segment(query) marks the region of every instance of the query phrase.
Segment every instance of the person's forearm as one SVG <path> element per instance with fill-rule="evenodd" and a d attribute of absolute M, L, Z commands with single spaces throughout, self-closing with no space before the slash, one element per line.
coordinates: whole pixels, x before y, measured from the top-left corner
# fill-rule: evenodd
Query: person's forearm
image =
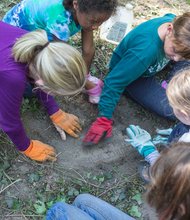
<path fill-rule="evenodd" d="M 95 49 L 94 52 L 90 52 L 90 53 L 83 52 L 83 58 L 86 64 L 87 68 L 87 74 L 90 72 L 91 64 L 94 57 Z M 92 89 L 94 87 L 94 83 L 88 80 L 87 79 L 85 86 L 86 89 L 89 90 L 87 89 Z"/>
<path fill-rule="evenodd" d="M 95 52 L 95 48 L 93 38 L 93 31 L 86 31 L 82 30 L 81 32 L 82 42 L 82 55 L 85 62 L 87 66 L 87 74 L 90 70 L 91 64 L 94 57 Z"/>
<path fill-rule="evenodd" d="M 119 100 L 123 90 L 125 89 L 125 87 L 121 90 L 117 91 L 111 88 L 110 87 L 109 82 L 108 84 L 106 80 L 104 81 L 104 85 L 101 96 L 98 106 L 99 113 L 98 116 L 101 117 L 105 117 L 109 119 L 111 119 L 113 115 L 113 113 Z"/>
<path fill-rule="evenodd" d="M 19 151 L 23 151 L 27 149 L 30 143 L 30 139 L 27 136 L 23 125 L 22 122 L 20 114 L 20 108 L 22 100 L 22 96 L 18 97 L 17 95 L 18 95 L 16 90 L 13 90 L 14 93 L 11 94 L 7 92 L 7 93 L 1 93 L 0 101 L 1 105 L 0 112 L 0 127 L 9 137 Z M 10 98 L 5 99 L 5 94 L 7 94 L 7 97 L 12 97 Z M 20 87 L 17 88 L 21 88 L 21 85 Z"/>
<path fill-rule="evenodd" d="M 95 53 L 95 48 L 94 47 L 89 51 L 84 51 L 83 50 L 82 55 L 87 67 L 87 74 L 90 70 L 90 69 Z"/>
<path fill-rule="evenodd" d="M 42 104 L 46 109 L 49 115 L 51 115 L 58 111 L 59 109 L 59 107 L 55 100 L 53 96 L 49 95 L 41 90 L 39 89 L 35 91 L 37 92 L 35 93 L 37 97 Z"/>
<path fill-rule="evenodd" d="M 104 81 L 104 85 L 99 103 L 98 107 L 99 111 L 99 117 L 105 117 L 109 119 L 111 119 L 116 106 L 122 94 L 127 86 L 142 75 L 146 69 L 141 61 L 136 57 L 134 53 L 130 52 L 131 53 L 126 53 L 123 57 L 119 59 L 117 54 L 115 53 L 113 54 L 112 59 L 112 64 L 113 64 L 110 71 L 107 75 Z"/>
<path fill-rule="evenodd" d="M 6 125 L 8 126 L 2 125 L 2 127 L 3 131 L 8 135 L 10 139 L 14 144 L 19 151 L 25 151 L 28 147 L 30 144 L 30 140 L 27 136 L 23 127 L 21 124 L 17 124 L 16 126 L 12 124 L 13 125 Z"/>

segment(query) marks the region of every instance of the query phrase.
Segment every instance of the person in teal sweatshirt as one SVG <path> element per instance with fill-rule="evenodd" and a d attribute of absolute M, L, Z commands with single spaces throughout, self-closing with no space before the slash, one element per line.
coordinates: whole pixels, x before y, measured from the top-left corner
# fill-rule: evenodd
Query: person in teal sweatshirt
<path fill-rule="evenodd" d="M 97 144 L 102 138 L 108 138 L 112 136 L 113 113 L 121 95 L 125 92 L 141 105 L 163 117 L 170 119 L 174 119 L 173 111 L 169 105 L 166 95 L 165 89 L 155 78 L 155 74 L 159 72 L 171 61 L 178 62 L 178 66 L 174 67 L 175 70 L 189 65 L 190 62 L 184 60 L 190 59 L 190 13 L 185 13 L 182 15 L 177 17 L 173 14 L 167 14 L 162 17 L 155 18 L 141 24 L 127 34 L 118 46 L 113 53 L 110 63 L 110 71 L 105 79 L 102 93 L 98 107 L 99 109 L 99 114 L 97 119 L 91 126 L 83 140 L 84 144 Z"/>

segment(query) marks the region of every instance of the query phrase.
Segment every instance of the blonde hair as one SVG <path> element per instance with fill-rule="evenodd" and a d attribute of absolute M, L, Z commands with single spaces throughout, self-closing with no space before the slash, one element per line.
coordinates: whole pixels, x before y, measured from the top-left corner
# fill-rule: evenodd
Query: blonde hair
<path fill-rule="evenodd" d="M 159 219 L 170 220 L 174 219 L 179 220 L 185 220 L 190 219 L 190 211 L 189 207 L 190 201 L 190 143 L 180 142 L 171 145 L 170 148 L 162 152 L 160 157 L 156 161 L 151 170 L 151 182 L 148 188 L 146 196 L 147 201 L 151 206 L 155 208 L 158 214 Z M 184 208 L 184 212 L 180 212 L 180 208 L 181 204 Z"/>
<path fill-rule="evenodd" d="M 44 85 L 42 88 L 43 90 L 51 92 L 58 95 L 73 95 L 80 92 L 84 86 L 87 71 L 85 63 L 80 53 L 76 49 L 69 45 L 63 42 L 59 41 L 48 42 L 47 33 L 43 30 L 37 30 L 28 33 L 19 38 L 14 45 L 12 50 L 14 58 L 18 62 L 25 63 L 29 63 L 29 69 L 33 76 L 35 76 L 43 81 Z"/>
<path fill-rule="evenodd" d="M 185 111 L 186 113 L 190 114 L 190 69 L 185 69 L 183 70 L 182 70 L 172 78 L 167 87 L 166 92 L 171 107 L 176 109 Z"/>

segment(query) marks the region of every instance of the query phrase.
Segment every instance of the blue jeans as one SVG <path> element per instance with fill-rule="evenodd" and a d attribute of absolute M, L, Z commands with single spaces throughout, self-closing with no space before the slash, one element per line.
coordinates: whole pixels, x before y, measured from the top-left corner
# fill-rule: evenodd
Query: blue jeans
<path fill-rule="evenodd" d="M 189 132 L 190 128 L 190 126 L 188 125 L 182 124 L 184 123 L 179 122 L 173 129 L 168 139 L 169 144 L 170 143 L 175 142 L 177 142 L 182 135 L 188 132 Z"/>
<path fill-rule="evenodd" d="M 78 196 L 77 196 L 72 205 L 67 204 L 62 202 L 59 202 L 55 204 L 49 209 L 47 213 L 46 220 L 133 220 L 135 219 L 131 217 L 113 206 L 106 202 L 96 197 L 89 194 L 82 194 Z"/>
<path fill-rule="evenodd" d="M 24 95 L 24 98 L 30 98 L 34 97 L 34 95 L 33 91 L 34 85 L 30 84 L 32 83 L 27 82 L 24 93 L 23 97 Z"/>
<path fill-rule="evenodd" d="M 159 115 L 166 118 L 170 120 L 174 120 L 176 119 L 173 113 L 173 111 L 169 104 L 166 94 L 166 91 L 157 80 L 155 76 L 151 76 L 153 77 L 141 77 L 134 81 L 128 86 L 127 86 L 125 91 L 127 95 L 128 95 L 138 103 L 147 109 L 158 114 Z M 179 61 L 181 62 L 173 63 L 171 71 L 169 74 L 168 78 L 167 82 L 168 81 L 176 74 L 180 71 L 186 68 L 190 68 L 190 61 Z"/>
<path fill-rule="evenodd" d="M 142 77 L 133 82 L 128 86 L 127 86 L 125 91 L 129 97 L 130 97 L 138 103 L 147 109 L 157 114 L 170 120 L 175 120 L 175 115 L 174 117 L 173 111 L 169 104 L 166 94 L 166 91 L 156 79 L 153 75 L 152 77 Z"/>

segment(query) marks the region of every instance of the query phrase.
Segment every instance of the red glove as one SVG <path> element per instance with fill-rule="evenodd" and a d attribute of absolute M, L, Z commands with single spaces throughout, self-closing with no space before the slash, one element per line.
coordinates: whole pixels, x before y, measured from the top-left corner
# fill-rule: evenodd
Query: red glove
<path fill-rule="evenodd" d="M 112 127 L 113 121 L 112 119 L 108 119 L 105 117 L 99 117 L 101 118 L 97 118 L 95 122 L 93 122 L 93 123 L 85 136 L 83 140 L 83 142 L 87 143 L 88 144 L 98 144 L 102 139 L 111 137 L 112 135 Z"/>

